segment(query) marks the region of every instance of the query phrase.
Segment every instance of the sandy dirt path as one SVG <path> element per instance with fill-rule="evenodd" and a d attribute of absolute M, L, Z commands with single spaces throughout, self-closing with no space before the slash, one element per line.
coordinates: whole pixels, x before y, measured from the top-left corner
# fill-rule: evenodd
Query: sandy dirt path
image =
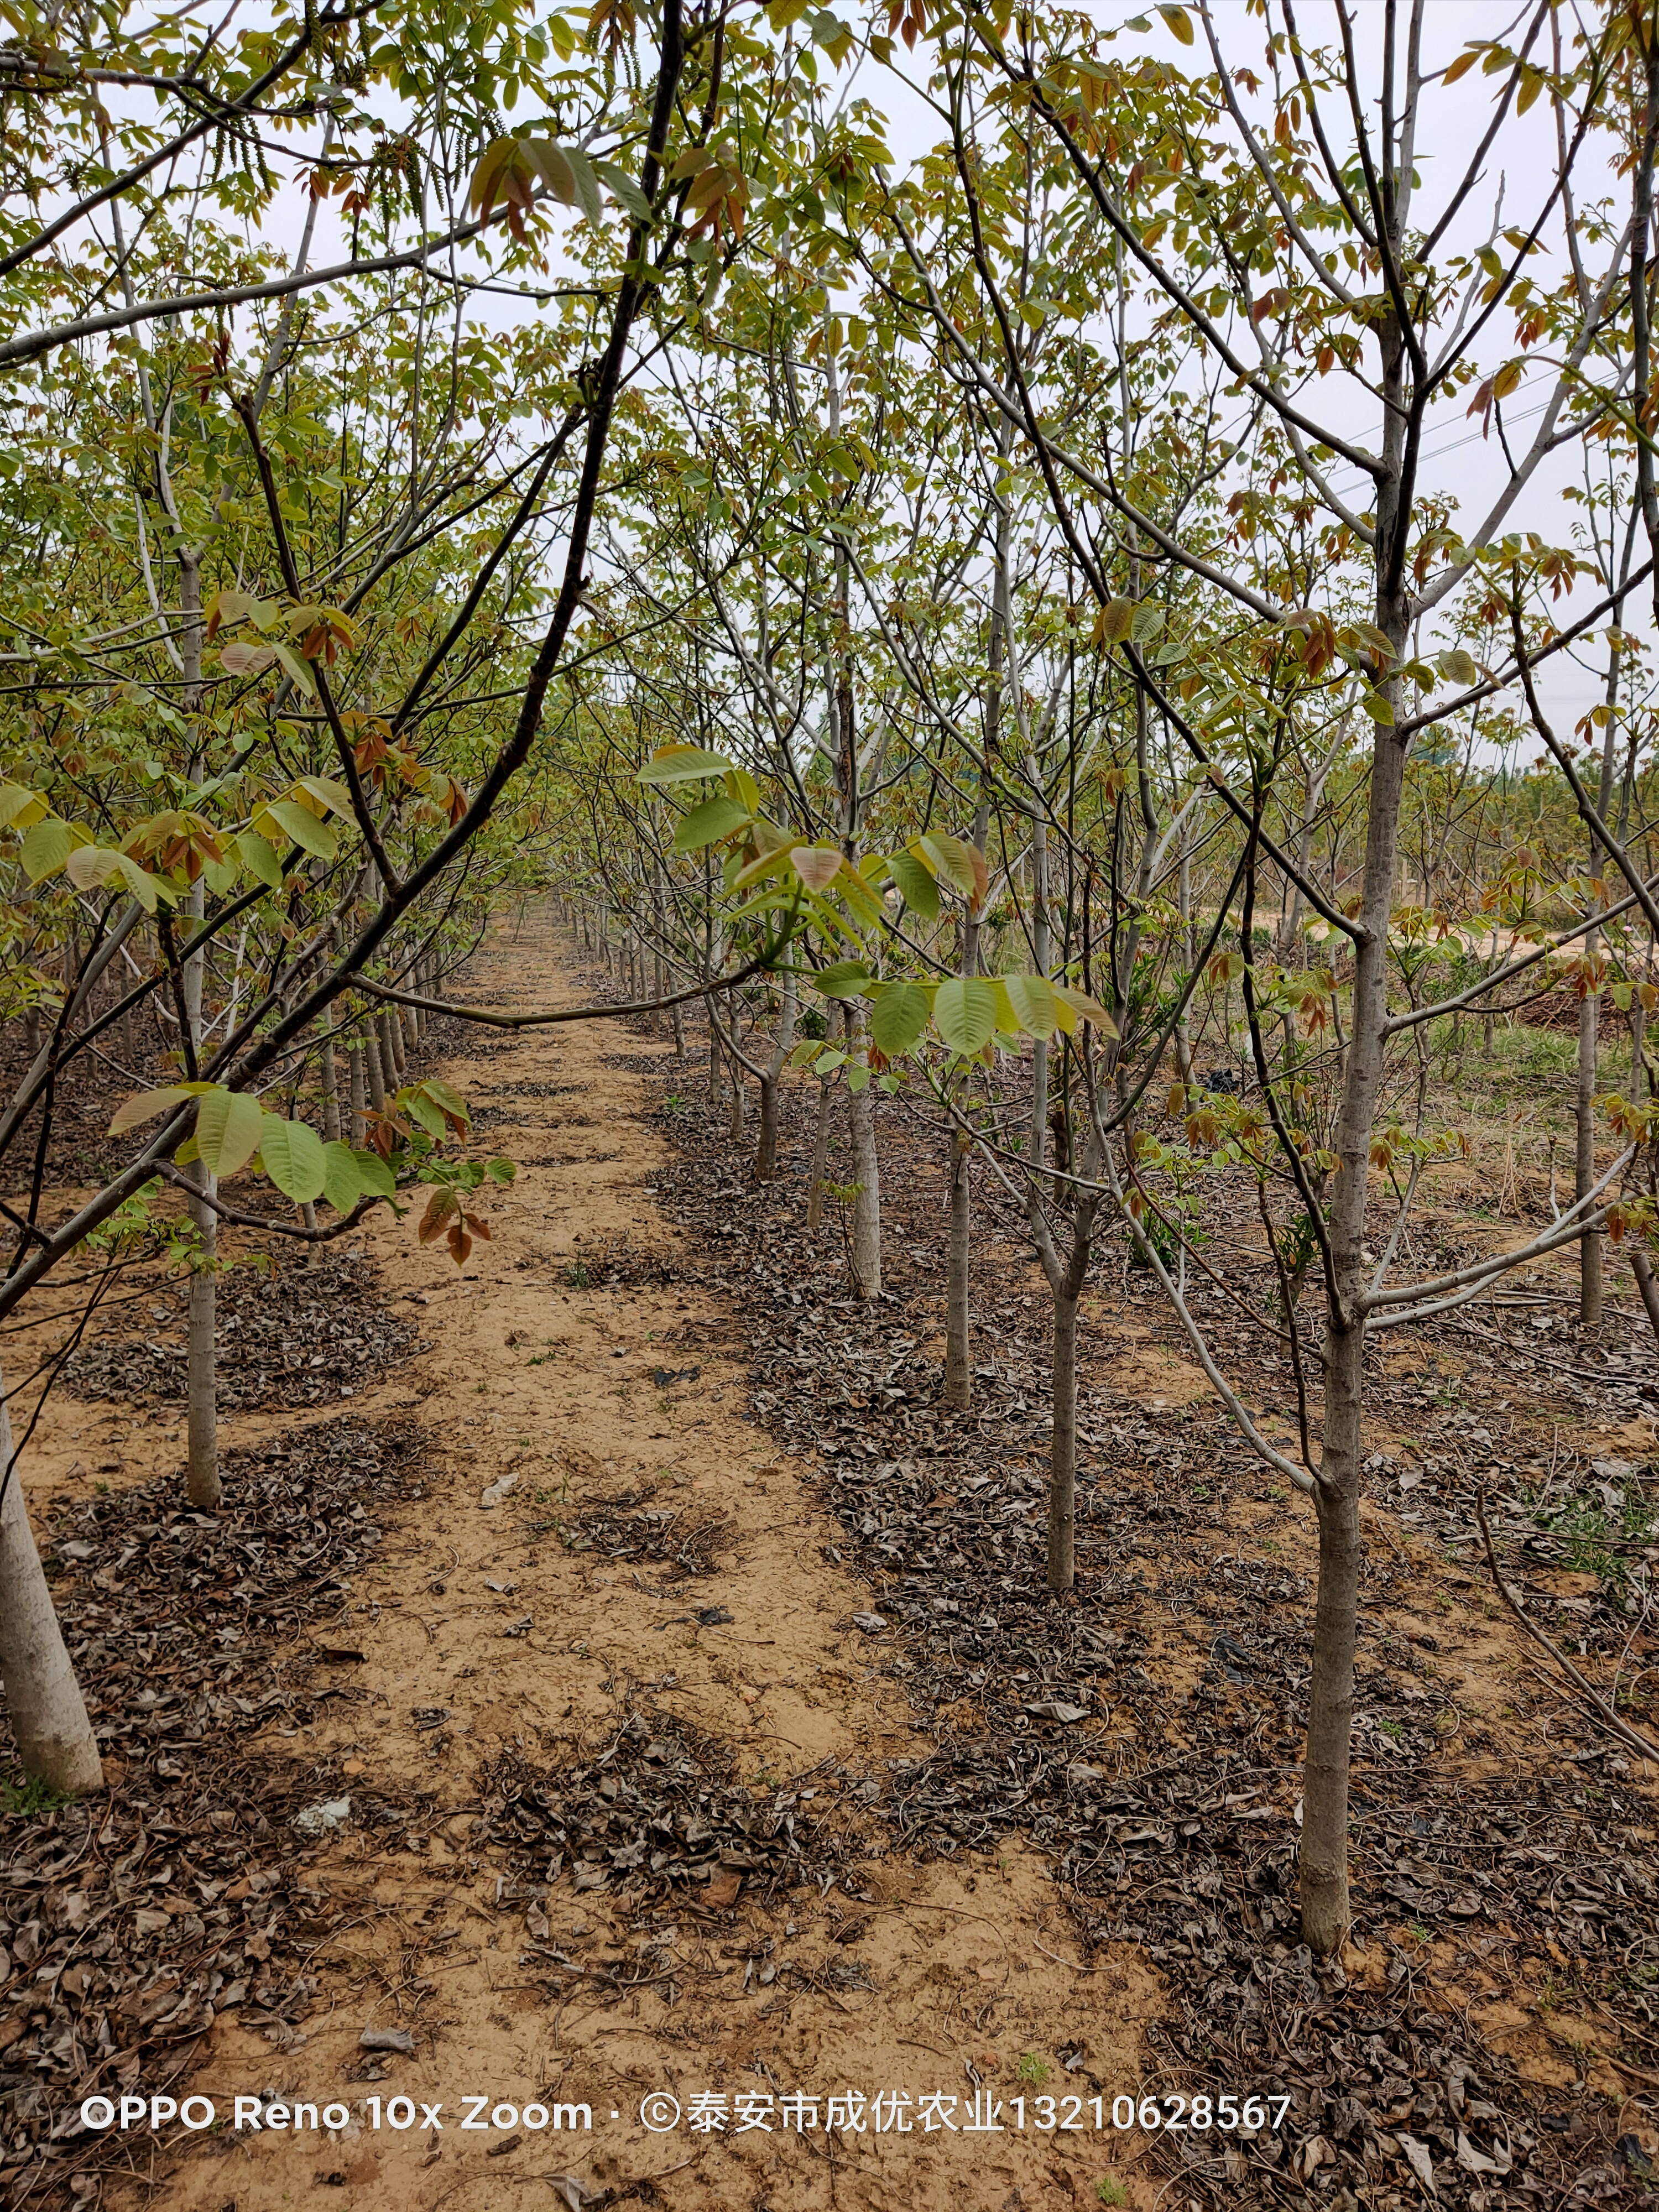
<path fill-rule="evenodd" d="M 489 1037 L 441 1071 L 486 1114 L 479 1139 L 524 1164 L 463 1273 L 390 1223 L 369 1239 L 396 1312 L 417 1316 L 428 1348 L 359 1398 L 357 1412 L 417 1412 L 432 1443 L 432 1480 L 354 1590 L 352 1698 L 276 1748 L 338 1771 L 358 1804 L 386 1793 L 434 1792 L 442 1817 L 425 1856 L 386 1853 L 354 1817 L 314 1865 L 319 1912 L 349 1906 L 350 1933 L 330 1936 L 313 1963 L 327 2008 L 273 2039 L 222 2015 L 195 2084 L 228 2117 L 235 2097 L 350 2109 L 343 2129 L 272 2124 L 170 2142 L 158 2199 L 185 2212 L 271 2212 L 337 2186 L 368 2211 L 483 2212 L 526 2184 L 556 2204 L 649 2203 L 678 2212 L 1042 2208 L 1158 2200 L 1141 2137 L 1110 2131 L 1112 2096 L 1136 2089 L 1139 2032 L 1158 1999 L 1138 1952 L 1075 1971 L 1076 1939 L 1042 1855 L 1021 1845 L 949 1866 L 910 1864 L 861 1814 L 857 1782 L 921 1747 L 853 1620 L 869 1592 L 822 1552 L 837 1532 L 813 1500 L 801 1462 L 778 1459 L 748 1420 L 744 1374 L 722 1352 L 728 1318 L 674 1286 L 676 1237 L 648 1188 L 664 1148 L 647 1117 L 646 1070 L 666 1047 L 602 1024 Z M 763 1805 L 794 1783 L 803 1818 L 830 1810 L 861 1847 L 837 1884 L 800 1886 L 766 1901 L 730 1875 L 645 1910 L 642 1896 L 504 1877 L 502 1853 L 477 1838 L 481 1770 L 508 1754 L 542 1775 L 599 1751 L 634 1716 L 706 1742 Z M 571 948 L 534 920 L 486 945 L 466 986 L 477 999 L 523 1006 L 575 1001 Z M 700 1574 L 583 1547 L 599 1512 L 668 1516 L 698 1535 Z M 640 2121 L 641 2100 L 657 2092 L 678 2100 L 678 2126 L 653 2135 Z M 613 1289 L 584 1256 L 623 1245 L 635 1263 Z M 413 2054 L 365 2055 L 366 2028 L 407 2030 Z M 870 2100 L 899 2094 L 877 2130 Z"/>

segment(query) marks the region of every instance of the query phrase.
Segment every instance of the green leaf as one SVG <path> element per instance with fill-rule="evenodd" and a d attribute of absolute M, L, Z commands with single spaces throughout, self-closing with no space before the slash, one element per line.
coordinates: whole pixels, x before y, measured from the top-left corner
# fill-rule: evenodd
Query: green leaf
<path fill-rule="evenodd" d="M 725 756 L 686 744 L 660 747 L 637 773 L 637 780 L 644 783 L 663 787 L 726 775 L 733 765 Z"/>
<path fill-rule="evenodd" d="M 422 1086 L 400 1094 L 400 1103 L 406 1113 L 435 1139 L 441 1141 L 447 1130 L 441 1108 L 426 1094 Z"/>
<path fill-rule="evenodd" d="M 1188 46 L 1194 43 L 1194 33 L 1191 19 L 1184 7 L 1174 4 L 1163 4 L 1157 10 L 1180 44 Z"/>
<path fill-rule="evenodd" d="M 362 1194 L 362 1183 L 357 1156 L 348 1144 L 336 1140 L 325 1143 L 323 1194 L 331 1206 L 340 1215 L 349 1214 Z"/>
<path fill-rule="evenodd" d="M 317 696 L 314 675 L 310 665 L 301 655 L 287 644 L 276 641 L 271 647 L 278 662 L 295 686 L 307 696 L 314 699 Z"/>
<path fill-rule="evenodd" d="M 216 898 L 227 898 L 234 894 L 240 880 L 242 871 L 234 857 L 222 864 L 204 859 L 202 869 L 202 879 L 210 893 Z M 135 890 L 135 896 L 144 902 L 145 892 Z M 154 913 L 154 904 L 147 904 L 146 910 Z M 154 890 L 149 895 L 153 900 Z"/>
<path fill-rule="evenodd" d="M 261 819 L 270 818 L 288 834 L 289 840 L 313 856 L 326 860 L 335 858 L 339 840 L 334 829 L 294 800 L 278 800 L 268 802 L 262 811 Z"/>
<path fill-rule="evenodd" d="M 694 852 L 723 840 L 752 819 L 751 811 L 730 796 L 723 795 L 703 802 L 681 818 L 675 830 L 672 849 L 679 852 Z"/>
<path fill-rule="evenodd" d="M 1118 1039 L 1120 1033 L 1113 1018 L 1097 1000 L 1082 991 L 1059 984 L 1051 984 L 1050 988 L 1057 1006 L 1059 1027 L 1068 1036 L 1073 1034 L 1079 1021 L 1089 1023 L 1107 1038 Z"/>
<path fill-rule="evenodd" d="M 324 1193 L 325 1173 L 325 1148 L 321 1139 L 306 1124 L 268 1115 L 263 1117 L 259 1148 L 266 1174 L 280 1191 L 296 1204 L 313 1201 Z"/>
<path fill-rule="evenodd" d="M 470 1126 L 471 1117 L 465 1101 L 454 1089 L 441 1079 L 429 1076 L 417 1087 L 420 1093 L 434 1103 L 441 1111 L 463 1126 Z"/>
<path fill-rule="evenodd" d="M 0 830 L 27 828 L 49 813 L 48 803 L 41 794 L 25 786 L 8 783 L 0 785 Z"/>
<path fill-rule="evenodd" d="M 809 979 L 813 988 L 826 996 L 840 1000 L 849 1000 L 866 994 L 873 979 L 863 963 L 849 960 L 835 963 L 811 975 Z"/>
<path fill-rule="evenodd" d="M 996 1025 L 997 999 L 990 983 L 983 978 L 954 979 L 939 986 L 934 997 L 933 1020 L 941 1039 L 951 1050 L 965 1057 L 979 1051 L 993 1035 Z"/>
<path fill-rule="evenodd" d="M 1384 726 L 1393 726 L 1395 719 L 1393 707 L 1384 696 L 1369 687 L 1364 687 L 1360 692 L 1359 704 L 1374 722 Z"/>
<path fill-rule="evenodd" d="M 879 987 L 872 994 L 871 1036 L 877 1048 L 890 1060 L 907 1054 L 914 1049 L 927 1025 L 930 1012 L 930 994 L 923 986 L 909 982 L 890 982 Z"/>
<path fill-rule="evenodd" d="M 1442 673 L 1453 682 L 1467 688 L 1476 684 L 1480 679 L 1480 668 L 1472 655 L 1462 648 L 1452 648 L 1437 655 L 1437 665 Z"/>
<path fill-rule="evenodd" d="M 1103 642 L 1121 643 L 1130 638 L 1137 609 L 1136 602 L 1123 597 L 1115 597 L 1105 603 L 1097 615 L 1095 628 L 1096 638 Z"/>
<path fill-rule="evenodd" d="M 24 836 L 21 849 L 23 866 L 32 883 L 40 883 L 64 868 L 76 842 L 70 824 L 58 817 L 50 817 L 36 823 Z"/>
<path fill-rule="evenodd" d="M 1046 1039 L 1053 1035 L 1060 1021 L 1055 997 L 1047 980 L 1036 975 L 1012 975 L 1001 978 L 1020 1027 L 1034 1037 Z"/>
<path fill-rule="evenodd" d="M 307 775 L 296 779 L 298 785 L 324 805 L 348 820 L 353 815 L 350 792 L 342 781 L 331 777 Z"/>
<path fill-rule="evenodd" d="M 234 842 L 238 856 L 252 875 L 271 889 L 280 889 L 283 878 L 279 855 L 268 840 L 250 829 L 238 834 Z"/>
<path fill-rule="evenodd" d="M 354 1148 L 353 1156 L 362 1194 L 392 1199 L 395 1196 L 397 1186 L 394 1172 L 376 1152 Z"/>
<path fill-rule="evenodd" d="M 972 900 L 976 895 L 977 877 L 974 850 L 964 841 L 947 832 L 931 832 L 918 840 L 910 850 L 931 867 L 936 875 L 945 877 L 963 896 Z"/>
<path fill-rule="evenodd" d="M 196 1096 L 205 1085 L 176 1085 L 139 1093 L 124 1102 L 115 1113 L 106 1133 L 121 1135 L 149 1121 L 190 1097 Z"/>
<path fill-rule="evenodd" d="M 936 883 L 923 864 L 908 852 L 892 854 L 890 863 L 891 876 L 906 905 L 927 922 L 937 919 L 942 904 Z"/>
<path fill-rule="evenodd" d="M 651 217 L 651 207 L 632 177 L 617 165 L 606 161 L 595 160 L 591 163 L 593 172 L 629 216 L 637 222 L 648 222 Z"/>
<path fill-rule="evenodd" d="M 198 1108 L 196 1136 L 199 1157 L 216 1176 L 228 1177 L 241 1169 L 261 1146 L 265 1116 L 257 1100 L 246 1093 L 236 1093 L 217 1085 L 203 1096 Z"/>

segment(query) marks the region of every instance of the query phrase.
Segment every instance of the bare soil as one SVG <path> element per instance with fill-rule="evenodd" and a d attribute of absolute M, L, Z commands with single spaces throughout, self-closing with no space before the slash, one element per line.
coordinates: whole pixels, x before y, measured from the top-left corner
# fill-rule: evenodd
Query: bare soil
<path fill-rule="evenodd" d="M 327 1270 L 233 1278 L 226 1513 L 203 1526 L 183 1506 L 172 1289 L 149 1283 L 82 1376 L 121 1389 L 113 1401 L 49 1399 L 22 1469 L 112 1760 L 108 1801 L 7 1821 L 13 1873 L 0 1906 L 0 2182 L 22 2203 L 269 2212 L 337 2186 L 368 2207 L 496 2207 L 518 2185 L 575 2209 L 637 2202 L 682 2211 L 1263 2204 L 1649 2203 L 1659 2044 L 1652 1795 L 1497 1603 L 1469 1518 L 1484 1484 L 1509 1573 L 1603 1681 L 1623 1643 L 1632 1718 L 1650 1725 L 1649 1627 L 1606 1559 L 1553 1533 L 1534 1495 L 1595 1498 L 1592 1461 L 1650 1462 L 1659 1370 L 1625 1318 L 1586 1347 L 1560 1324 L 1560 1277 L 1392 1348 L 1378 1365 L 1356 1770 L 1356 1939 L 1340 1966 L 1319 1970 L 1294 1942 L 1297 1774 L 1314 1553 L 1309 1517 L 1242 1455 L 1144 1280 L 1108 1269 L 1090 1296 L 1079 1596 L 1054 1607 L 1040 1588 L 1046 1297 L 1010 1224 L 981 1221 L 975 1413 L 940 1413 L 941 1164 L 900 1109 L 884 1115 L 889 1296 L 872 1311 L 847 1297 L 840 1224 L 801 1231 L 813 1085 L 790 1098 L 782 1177 L 757 1191 L 738 1140 L 661 1036 L 586 1023 L 501 1038 L 445 1024 L 443 1073 L 480 1108 L 480 1139 L 522 1164 L 462 1273 L 382 1221 Z M 74 2124 L 82 2096 L 184 2092 L 349 2108 L 344 2127 L 88 2135 Z M 480 1000 L 580 1004 L 597 989 L 549 926 L 495 937 L 467 984 Z M 1115 2096 L 1283 2096 L 1283 2122 L 1244 2136 L 1110 2125 Z M 1286 1375 L 1257 1361 L 1251 1401 L 1290 1434 Z M 488 2119 L 525 2106 L 589 2107 L 592 2131 Z M 8 1340 L 16 1374 L 62 1340 L 46 1322 Z M 877 2092 L 908 2094 L 909 2129 L 871 2124 Z M 678 2127 L 653 2135 L 639 2113 L 653 2093 L 678 2101 Z M 1073 2097 L 1079 2127 L 1045 2127 L 1038 2100 Z M 771 2126 L 738 2130 L 738 2099 L 771 2100 Z M 817 2100 L 816 2128 L 781 2124 L 791 2094 Z M 930 2093 L 954 2098 L 955 2130 L 922 2123 Z M 690 2125 L 702 2094 L 725 2100 L 723 2127 Z M 1001 2130 L 963 2133 L 975 2097 Z"/>

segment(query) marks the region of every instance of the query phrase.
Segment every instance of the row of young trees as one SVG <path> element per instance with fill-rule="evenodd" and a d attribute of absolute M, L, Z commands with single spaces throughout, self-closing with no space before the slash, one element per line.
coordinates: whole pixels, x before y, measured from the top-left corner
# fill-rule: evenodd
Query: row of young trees
<path fill-rule="evenodd" d="M 6 64 L 7 642 L 8 1006 L 40 1041 L 0 1128 L 15 1240 L 0 1313 L 171 1228 L 167 1185 L 185 1177 L 200 1262 L 228 1206 L 216 1181 L 261 1170 L 319 1238 L 408 1188 L 460 1255 L 478 1182 L 463 1100 L 407 1082 L 345 1127 L 337 1058 L 366 1018 L 430 1012 L 491 902 L 539 884 L 579 905 L 645 1005 L 706 1009 L 711 1064 L 758 1088 L 757 1175 L 776 1170 L 779 1087 L 793 1063 L 819 1082 L 815 1207 L 831 1114 L 849 1119 L 854 1287 L 882 1288 L 878 1119 L 896 1094 L 933 1121 L 951 1159 L 946 1404 L 968 1401 L 973 1163 L 1024 1219 L 1054 1298 L 1049 1586 L 1073 1585 L 1079 1302 L 1105 1243 L 1129 1239 L 1250 1443 L 1312 1501 L 1321 1554 L 1301 1853 L 1304 1934 L 1325 1955 L 1347 1927 L 1347 1800 L 1367 1346 L 1572 1243 L 1595 1319 L 1605 1235 L 1654 1225 L 1644 1038 L 1656 903 L 1648 627 L 1659 533 L 1650 414 L 1659 44 L 1633 3 L 1437 53 L 1425 0 L 1304 23 L 1288 0 L 1253 0 L 1242 28 L 1176 3 L 1112 29 L 1059 9 L 844 18 L 791 1 L 539 17 L 493 7 L 315 9 L 236 37 L 125 19 L 71 46 L 59 19 L 27 15 Z M 1401 1269 L 1421 1170 L 1451 1143 L 1430 1046 L 1552 990 L 1578 1006 L 1577 1167 L 1573 1202 L 1537 1237 L 1428 1279 Z M 1299 1451 L 1263 1435 L 1185 1292 L 1207 1176 L 1253 1188 L 1297 1395 Z M 3 1543 L 0 1665 L 24 1757 L 62 1787 L 86 1787 L 96 1763 L 11 1480 Z M 177 1073 L 123 1110 L 159 1124 L 95 1193 L 64 1211 L 41 1176 L 54 1100 L 96 1054 L 115 1064 L 132 1007 L 159 1009 Z M 283 265 L 258 241 L 282 174 L 299 165 L 310 191 Z M 1603 1085 L 1598 1022 L 1609 1001 L 1632 1017 L 1630 1079 Z M 1565 669 L 1594 703 L 1558 731 L 1541 696 Z M 1527 206 L 1505 204 L 1502 173 L 1540 179 Z M 926 149 L 895 161 L 884 109 Z"/>

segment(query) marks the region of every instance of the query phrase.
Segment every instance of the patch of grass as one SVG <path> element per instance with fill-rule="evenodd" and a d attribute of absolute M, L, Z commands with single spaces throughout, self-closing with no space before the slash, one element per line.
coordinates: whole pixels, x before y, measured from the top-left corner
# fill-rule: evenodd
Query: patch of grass
<path fill-rule="evenodd" d="M 29 1777 L 17 1784 L 0 1780 L 0 1812 L 16 1817 L 27 1819 L 41 1817 L 71 1802 L 67 1796 L 56 1790 L 38 1777 Z"/>
<path fill-rule="evenodd" d="M 1107 2207 L 1121 2207 L 1128 2202 L 1128 2192 L 1126 2186 L 1110 2177 L 1102 2179 L 1097 2185 L 1096 2197 L 1098 2203 Z"/>
<path fill-rule="evenodd" d="M 1644 1494 L 1638 1481 L 1630 1480 L 1620 1486 L 1604 1484 L 1595 1492 L 1581 1492 L 1559 1504 L 1528 1499 L 1528 1506 L 1534 1525 L 1565 1545 L 1561 1565 L 1571 1571 L 1593 1574 L 1603 1581 L 1623 1583 L 1629 1574 L 1628 1557 L 1614 1547 L 1626 1544 L 1641 1546 L 1652 1542 L 1659 1513 Z"/>
<path fill-rule="evenodd" d="M 563 1271 L 563 1280 L 569 1287 L 585 1289 L 590 1285 L 588 1272 L 584 1263 L 577 1261 L 567 1265 Z"/>
<path fill-rule="evenodd" d="M 1051 2069 L 1037 2054 L 1028 2051 L 1021 2056 L 1017 2067 L 1017 2079 L 1023 2083 L 1042 2084 L 1050 2078 Z"/>

